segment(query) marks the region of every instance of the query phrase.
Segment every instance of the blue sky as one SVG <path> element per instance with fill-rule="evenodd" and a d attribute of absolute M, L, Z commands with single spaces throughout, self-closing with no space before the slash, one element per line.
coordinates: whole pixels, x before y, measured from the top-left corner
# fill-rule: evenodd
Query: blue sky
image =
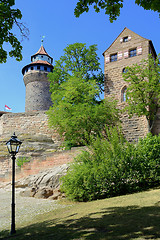
<path fill-rule="evenodd" d="M 21 71 L 24 66 L 30 63 L 30 57 L 39 50 L 41 43 L 41 36 L 45 35 L 44 46 L 50 56 L 57 60 L 63 55 L 63 49 L 69 44 L 80 42 L 85 43 L 88 45 L 97 44 L 98 50 L 97 52 L 100 60 L 102 70 L 104 69 L 103 58 L 102 54 L 110 45 L 125 27 L 126 27 L 145 38 L 152 40 L 154 46 L 157 53 L 160 53 L 160 19 L 158 14 L 152 11 L 147 11 L 140 7 L 134 4 L 134 0 L 124 0 L 124 7 L 121 11 L 121 14 L 117 21 L 110 23 L 107 15 L 105 15 L 103 10 L 99 13 L 94 12 L 93 8 L 87 13 L 83 13 L 78 19 L 74 15 L 74 9 L 78 0 L 49 0 L 45 1 L 39 0 L 16 0 L 16 7 L 22 11 L 23 16 L 22 20 L 30 30 L 29 40 L 22 40 L 23 52 L 23 59 L 21 62 L 17 62 L 14 58 L 8 58 L 7 63 L 0 64 L 0 110 L 3 111 L 5 104 L 12 108 L 12 112 L 25 112 L 25 86 L 23 82 L 23 76 Z M 15 27 L 14 32 L 19 37 L 18 31 Z M 5 44 L 4 47 L 9 50 L 9 45 Z"/>

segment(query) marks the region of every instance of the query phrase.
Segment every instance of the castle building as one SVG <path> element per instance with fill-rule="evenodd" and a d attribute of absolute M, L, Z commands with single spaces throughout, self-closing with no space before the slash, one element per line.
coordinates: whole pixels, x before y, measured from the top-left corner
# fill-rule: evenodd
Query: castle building
<path fill-rule="evenodd" d="M 57 135 L 53 130 L 48 127 L 48 117 L 46 112 L 52 104 L 50 96 L 49 83 L 47 76 L 49 72 L 52 72 L 53 68 L 52 64 L 53 60 L 46 51 L 42 43 L 42 45 L 38 51 L 38 52 L 31 56 L 31 63 L 27 65 L 22 69 L 23 77 L 26 88 L 25 113 L 14 113 L 0 114 L 0 136 L 11 136 L 15 131 L 18 136 L 25 134 L 46 137 L 55 141 L 56 141 Z M 104 96 L 105 98 L 109 97 L 117 99 L 119 108 L 122 109 L 126 104 L 126 97 L 125 93 L 127 88 L 127 84 L 123 79 L 123 73 L 126 67 L 136 63 L 139 64 L 142 59 L 147 59 L 150 52 L 155 58 L 157 55 L 153 45 L 152 41 L 142 37 L 125 27 L 124 29 L 110 46 L 106 50 L 103 54 L 104 58 L 105 89 Z M 148 125 L 145 117 L 139 117 L 135 116 L 129 119 L 127 113 L 123 113 L 121 117 L 123 132 L 126 137 L 129 141 L 138 140 L 140 136 L 143 138 L 148 132 Z M 154 134 L 160 134 L 160 112 L 159 110 L 155 124 L 152 130 Z"/>
<path fill-rule="evenodd" d="M 4 136 L 7 139 L 15 132 L 21 140 L 25 140 L 25 144 L 22 147 L 26 145 L 27 153 L 32 148 L 31 152 L 35 147 L 35 140 L 40 142 L 38 151 L 40 152 L 43 148 L 43 141 L 50 144 L 54 142 L 57 146 L 61 146 L 61 140 L 55 129 L 50 129 L 48 125 L 48 117 L 46 112 L 52 104 L 49 89 L 49 82 L 47 76 L 49 72 L 52 72 L 53 68 L 52 64 L 53 60 L 48 54 L 42 45 L 37 53 L 31 56 L 31 63 L 27 65 L 22 69 L 23 77 L 26 88 L 25 113 L 12 113 L 0 112 L 0 131 L 1 143 L 5 142 Z M 123 78 L 123 74 L 127 66 L 130 66 L 136 63 L 139 64 L 142 59 L 147 59 L 149 52 L 155 58 L 157 55 L 151 40 L 142 37 L 125 27 L 124 29 L 110 46 L 106 50 L 103 54 L 104 58 L 105 89 L 104 96 L 106 98 L 108 97 L 118 99 L 118 108 L 123 109 L 126 104 L 126 93 L 127 85 Z M 148 125 L 145 117 L 139 117 L 135 116 L 129 119 L 127 113 L 123 113 L 121 116 L 122 125 L 124 134 L 129 141 L 138 141 L 139 137 L 144 137 L 148 132 Z M 0 178 L 10 171 L 11 168 L 8 156 L 3 155 L 3 151 L 1 151 L 0 162 Z M 160 108 L 152 131 L 155 135 L 160 133 Z"/>
<path fill-rule="evenodd" d="M 53 58 L 49 56 L 44 47 L 43 44 L 42 44 L 38 52 L 31 56 L 31 63 L 22 68 L 22 73 L 24 76 L 23 78 L 26 89 L 25 106 L 25 110 L 26 112 L 33 111 L 44 111 L 49 109 L 49 108 L 52 104 L 49 89 L 50 84 L 49 83 L 47 76 L 49 72 L 52 72 L 53 68 L 52 61 L 53 63 Z"/>
<path fill-rule="evenodd" d="M 124 29 L 115 40 L 107 49 L 103 54 L 104 58 L 104 63 L 105 85 L 105 90 L 104 97 L 112 97 L 118 100 L 118 105 L 120 109 L 124 108 L 126 99 L 126 95 L 127 83 L 123 79 L 123 73 L 125 72 L 125 68 L 134 64 L 139 64 L 142 59 L 148 59 L 148 54 L 152 54 L 155 59 L 157 55 L 153 45 L 152 41 L 142 37 L 125 27 Z M 135 116 L 129 119 L 127 113 L 123 113 L 121 118 L 123 130 L 124 134 L 129 141 L 133 141 L 133 140 L 137 141 L 139 137 L 144 137 L 148 132 L 148 126 L 147 121 L 145 117 L 139 117 Z M 157 119 L 153 132 L 156 134 L 160 132 L 159 126 L 160 124 Z"/>

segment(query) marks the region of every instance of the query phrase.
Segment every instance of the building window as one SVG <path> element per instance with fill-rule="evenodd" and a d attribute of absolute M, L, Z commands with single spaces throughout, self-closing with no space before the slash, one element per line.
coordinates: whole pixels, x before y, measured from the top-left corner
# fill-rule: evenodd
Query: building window
<path fill-rule="evenodd" d="M 47 71 L 47 67 L 44 67 L 44 70 Z"/>
<path fill-rule="evenodd" d="M 122 73 L 126 73 L 128 70 L 125 68 L 123 68 L 122 71 Z"/>
<path fill-rule="evenodd" d="M 126 95 L 127 87 L 125 85 L 122 89 L 121 94 L 121 100 L 122 102 L 126 102 Z"/>
<path fill-rule="evenodd" d="M 31 66 L 31 70 L 34 70 L 33 66 L 32 68 Z"/>
<path fill-rule="evenodd" d="M 123 38 L 123 42 L 128 42 L 128 36 Z"/>
<path fill-rule="evenodd" d="M 129 57 L 133 57 L 137 55 L 137 49 L 136 48 L 134 49 L 129 50 Z"/>
<path fill-rule="evenodd" d="M 110 55 L 110 62 L 118 61 L 117 60 L 117 53 L 115 54 Z"/>
<path fill-rule="evenodd" d="M 40 66 L 37 66 L 37 70 L 40 70 Z"/>

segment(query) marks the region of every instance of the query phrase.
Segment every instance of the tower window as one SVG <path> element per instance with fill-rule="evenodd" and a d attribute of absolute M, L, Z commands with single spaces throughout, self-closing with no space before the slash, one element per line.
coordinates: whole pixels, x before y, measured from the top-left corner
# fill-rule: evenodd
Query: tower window
<path fill-rule="evenodd" d="M 117 60 L 117 53 L 115 54 L 110 55 L 110 62 L 118 61 Z"/>
<path fill-rule="evenodd" d="M 136 49 L 131 49 L 129 52 L 129 57 L 133 57 L 137 55 L 137 49 L 135 48 Z"/>
<path fill-rule="evenodd" d="M 43 58 L 43 55 L 41 55 L 41 58 Z"/>
<path fill-rule="evenodd" d="M 128 36 L 123 38 L 123 42 L 128 42 Z"/>
<path fill-rule="evenodd" d="M 127 87 L 126 86 L 124 87 L 123 88 L 121 92 L 121 100 L 122 102 L 126 102 L 126 95 Z"/>
<path fill-rule="evenodd" d="M 122 73 L 126 73 L 127 71 L 126 67 L 125 69 L 124 67 L 122 70 Z"/>

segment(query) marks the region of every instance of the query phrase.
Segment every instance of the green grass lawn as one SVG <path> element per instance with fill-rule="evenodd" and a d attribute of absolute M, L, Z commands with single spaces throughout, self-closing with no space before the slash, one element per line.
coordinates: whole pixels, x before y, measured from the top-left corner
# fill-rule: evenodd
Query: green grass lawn
<path fill-rule="evenodd" d="M 59 204 L 64 204 L 65 207 L 39 216 L 32 222 L 28 222 L 27 225 L 16 225 L 17 233 L 13 236 L 9 236 L 9 232 L 5 231 L 0 233 L 0 239 L 12 239 L 20 240 L 27 239 L 32 240 L 36 239 L 41 240 L 51 240 L 49 239 L 58 240 L 109 240 L 132 239 L 136 240 L 153 239 L 160 239 L 160 188 L 143 192 L 107 199 L 84 203 L 73 203 L 65 201 L 60 201 Z"/>

